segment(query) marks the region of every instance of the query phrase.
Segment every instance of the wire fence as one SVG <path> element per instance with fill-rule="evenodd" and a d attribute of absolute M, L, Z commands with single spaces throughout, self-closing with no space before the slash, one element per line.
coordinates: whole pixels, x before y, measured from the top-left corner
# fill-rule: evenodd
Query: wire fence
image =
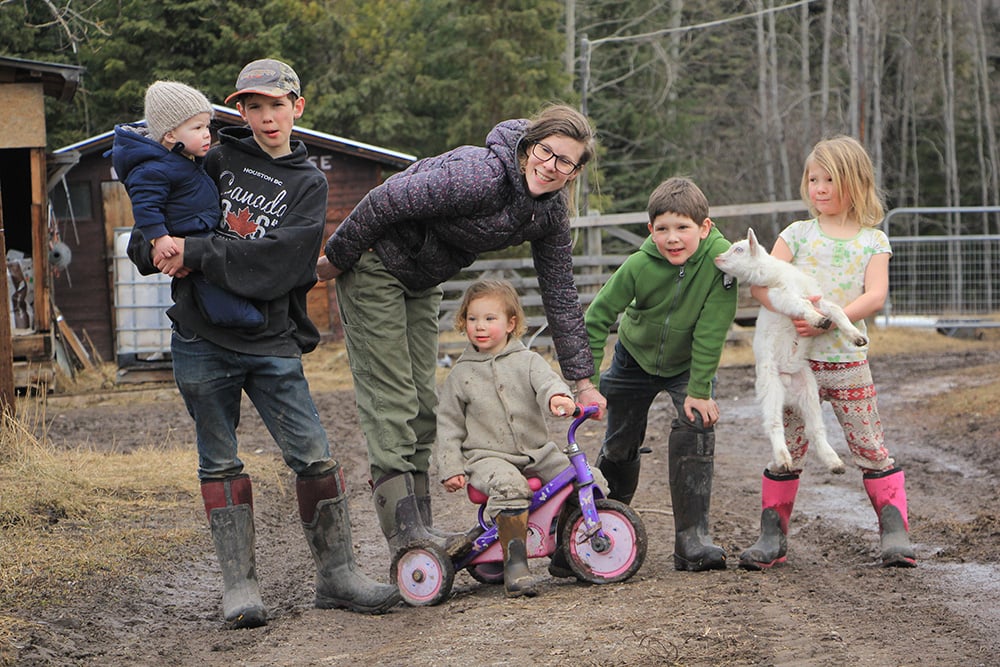
<path fill-rule="evenodd" d="M 979 216 L 1000 214 L 999 207 L 942 207 L 938 208 L 895 208 L 886 215 L 884 227 L 890 239 L 894 255 L 890 264 L 890 292 L 884 315 L 890 323 L 912 318 L 933 318 L 938 322 L 961 326 L 1000 326 L 1000 235 L 984 234 L 934 234 L 942 229 L 942 216 L 959 217 L 964 213 Z M 895 227 L 905 229 L 908 235 L 893 236 L 893 222 Z"/>
<path fill-rule="evenodd" d="M 1000 311 L 1000 236 L 968 235 L 969 236 L 892 237 L 893 258 L 890 263 L 890 293 L 891 315 L 931 315 L 946 316 L 991 315 Z"/>
<path fill-rule="evenodd" d="M 932 216 L 944 213 L 968 213 L 1000 212 L 1000 208 L 971 207 L 967 209 L 894 209 L 887 214 L 883 228 L 889 233 L 894 256 L 890 264 L 890 295 L 879 320 L 885 324 L 952 328 L 1000 326 L 1000 235 L 917 235 L 941 223 Z M 115 271 L 116 353 L 121 366 L 136 361 L 158 360 L 169 356 L 170 323 L 164 312 L 171 302 L 169 279 L 163 275 L 139 276 L 125 253 L 129 229 L 116 229 Z M 523 290 L 531 329 L 545 330 L 531 259 L 480 259 L 467 270 L 472 273 L 517 269 L 518 288 Z M 575 258 L 576 278 L 585 305 L 625 256 L 604 254 L 599 245 L 586 254 Z M 634 234 L 627 236 L 622 225 L 647 219 L 645 213 L 579 219 L 576 224 L 584 229 L 601 228 L 637 245 L 644 239 Z M 450 309 L 457 306 L 457 301 L 469 280 L 465 273 L 445 284 L 441 330 L 451 328 Z M 743 303 L 744 318 L 756 316 L 757 303 Z M 890 233 L 893 221 L 913 236 L 894 236 Z M 737 210 L 747 213 L 747 204 Z"/>

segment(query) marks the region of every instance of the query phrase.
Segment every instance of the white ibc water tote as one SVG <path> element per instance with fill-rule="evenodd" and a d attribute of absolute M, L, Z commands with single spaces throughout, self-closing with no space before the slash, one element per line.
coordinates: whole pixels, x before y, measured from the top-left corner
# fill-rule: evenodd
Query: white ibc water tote
<path fill-rule="evenodd" d="M 131 228 L 116 228 L 115 235 L 114 278 L 115 284 L 114 294 L 116 317 L 116 355 L 120 364 L 131 360 L 142 361 L 168 358 L 170 349 L 170 322 L 164 311 L 172 304 L 170 292 L 170 278 L 162 273 L 143 277 L 128 258 L 127 249 Z"/>

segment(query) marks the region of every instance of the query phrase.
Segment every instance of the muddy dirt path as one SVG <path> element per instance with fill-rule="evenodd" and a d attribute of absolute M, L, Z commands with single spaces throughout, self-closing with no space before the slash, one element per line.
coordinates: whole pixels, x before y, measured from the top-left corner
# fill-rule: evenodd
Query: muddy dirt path
<path fill-rule="evenodd" d="M 632 581 L 595 587 L 547 576 L 545 559 L 531 561 L 542 593 L 535 599 L 506 600 L 500 587 L 479 584 L 463 571 L 456 575 L 453 598 L 434 608 L 398 607 L 381 618 L 312 609 L 313 566 L 297 519 L 292 478 L 255 480 L 259 576 L 272 619 L 264 629 L 225 631 L 220 621 L 221 586 L 208 533 L 164 570 L 125 573 L 82 590 L 71 607 L 32 611 L 38 629 L 21 651 L 20 665 L 242 665 L 776 665 L 781 666 L 1000 665 L 1000 566 L 1000 502 L 998 496 L 1000 422 L 969 417 L 958 428 L 926 411 L 926 402 L 946 400 L 948 390 L 992 380 L 1000 354 L 995 345 L 981 353 L 883 357 L 872 361 L 889 448 L 907 474 L 911 529 L 921 565 L 913 570 L 878 568 L 877 522 L 856 471 L 833 477 L 814 462 L 805 471 L 790 530 L 788 565 L 763 573 L 736 569 L 736 555 L 756 539 L 759 517 L 759 478 L 767 457 L 752 398 L 752 368 L 723 368 L 719 385 L 723 419 L 718 428 L 711 534 L 731 555 L 727 571 L 683 574 L 672 569 L 672 524 L 666 475 L 666 438 L 673 413 L 667 401 L 655 403 L 639 489 L 633 504 L 643 517 L 650 540 L 646 563 Z M 317 404 L 347 472 L 357 556 L 365 571 L 386 582 L 389 562 L 366 491 L 365 457 L 349 391 L 317 393 Z M 52 441 L 65 447 L 89 440 L 99 433 L 115 432 L 117 448 L 149 442 L 151 424 L 179 424 L 174 440 L 191 441 L 189 421 L 176 393 L 168 391 L 141 410 L 148 422 L 137 424 L 135 406 L 103 409 L 63 407 L 49 430 Z M 472 505 L 437 488 L 434 497 L 438 524 L 457 530 L 473 525 Z M 248 407 L 241 427 L 243 447 L 276 452 L 256 415 Z M 592 461 L 599 447 L 601 424 L 587 423 L 577 435 Z M 837 428 L 831 428 L 833 446 L 843 454 L 847 449 Z M 190 522 L 205 521 L 196 499 L 192 499 Z"/>

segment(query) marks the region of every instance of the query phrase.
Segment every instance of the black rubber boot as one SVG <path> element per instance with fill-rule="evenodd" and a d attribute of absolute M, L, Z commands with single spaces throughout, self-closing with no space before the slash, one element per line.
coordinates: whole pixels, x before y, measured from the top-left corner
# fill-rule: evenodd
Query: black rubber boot
<path fill-rule="evenodd" d="M 579 504 L 575 498 L 575 494 L 571 494 L 567 500 L 552 528 L 555 534 L 555 548 L 550 557 L 550 562 L 548 566 L 548 573 L 555 578 L 565 578 L 576 577 L 576 573 L 571 568 L 565 546 L 562 541 L 562 535 L 564 527 L 569 515 Z"/>
<path fill-rule="evenodd" d="M 670 486 L 675 528 L 674 565 L 677 570 L 693 572 L 726 568 L 726 555 L 723 549 L 713 544 L 708 534 L 708 519 L 714 467 L 714 431 L 710 429 L 701 432 L 692 426 L 675 421 L 669 438 L 668 459 Z"/>
<path fill-rule="evenodd" d="M 607 480 L 609 487 L 609 498 L 626 504 L 630 504 L 634 496 L 638 484 L 641 462 L 639 458 L 632 462 L 613 462 L 609 460 L 601 453 L 597 459 L 596 464 Z"/>
<path fill-rule="evenodd" d="M 506 597 L 533 596 L 538 594 L 528 565 L 526 547 L 528 510 L 503 510 L 495 518 L 498 531 L 498 538 L 503 549 L 504 581 Z"/>
<path fill-rule="evenodd" d="M 201 483 L 201 490 L 217 556 L 223 576 L 223 616 L 228 626 L 233 629 L 250 628 L 267 625 L 267 613 L 262 601 L 255 569 L 255 534 L 253 516 L 251 480 L 247 474 L 223 480 L 206 480 Z"/>
<path fill-rule="evenodd" d="M 746 570 L 761 570 L 786 562 L 788 527 L 799 485 L 799 474 L 776 474 L 765 469 L 762 479 L 761 503 L 762 507 L 760 535 L 756 543 L 740 554 L 739 567 Z"/>
<path fill-rule="evenodd" d="M 402 600 L 396 586 L 376 582 L 358 570 L 354 556 L 352 536 L 342 469 L 338 466 L 328 473 L 315 477 L 298 477 L 296 483 L 299 511 L 305 535 L 313 555 L 317 570 L 315 606 L 324 609 L 335 608 L 370 614 L 383 614 Z"/>

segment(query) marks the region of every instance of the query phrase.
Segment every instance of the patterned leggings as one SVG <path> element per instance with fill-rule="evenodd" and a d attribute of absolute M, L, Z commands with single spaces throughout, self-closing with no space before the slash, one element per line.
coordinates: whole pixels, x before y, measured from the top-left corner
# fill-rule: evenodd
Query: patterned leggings
<path fill-rule="evenodd" d="M 894 462 L 884 444 L 884 437 L 877 406 L 875 387 L 867 360 L 847 363 L 831 363 L 810 360 L 810 364 L 817 381 L 821 400 L 829 401 L 841 426 L 851 453 L 851 461 L 864 471 L 879 471 L 891 468 Z M 804 434 L 804 422 L 798 412 L 786 407 L 784 411 L 784 427 L 786 443 L 792 456 L 794 470 L 801 470 L 809 444 Z"/>

